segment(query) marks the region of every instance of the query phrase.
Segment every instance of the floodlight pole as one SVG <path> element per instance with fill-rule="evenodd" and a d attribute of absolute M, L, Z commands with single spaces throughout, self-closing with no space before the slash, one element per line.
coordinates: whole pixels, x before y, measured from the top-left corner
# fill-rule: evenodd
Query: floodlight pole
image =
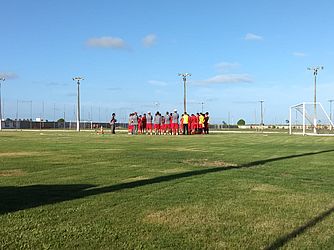
<path fill-rule="evenodd" d="M 261 121 L 260 125 L 263 126 L 264 125 L 263 112 L 263 102 L 265 101 L 261 100 L 258 102 L 260 102 L 261 108 Z"/>
<path fill-rule="evenodd" d="M 83 77 L 76 77 L 72 79 L 74 80 L 72 81 L 76 81 L 77 83 L 77 129 L 76 129 L 79 133 L 80 129 L 80 81 L 85 79 L 81 78 Z"/>
<path fill-rule="evenodd" d="M 317 133 L 317 117 L 316 100 L 317 100 L 316 95 L 317 76 L 319 70 L 323 70 L 325 68 L 322 66 L 316 66 L 318 67 L 308 68 L 306 69 L 311 70 L 312 70 L 314 75 L 314 133 Z"/>
<path fill-rule="evenodd" d="M 330 100 L 328 100 L 330 104 L 330 121 L 333 122 L 332 117 L 332 103 L 334 100 L 332 99 Z M 332 126 L 330 126 L 331 130 L 333 129 Z"/>
<path fill-rule="evenodd" d="M 332 122 L 332 103 L 334 100 L 328 100 L 328 101 L 330 104 L 330 119 Z"/>
<path fill-rule="evenodd" d="M 181 76 L 183 80 L 184 86 L 184 114 L 186 111 L 186 85 L 187 77 L 192 75 L 189 73 L 179 73 L 178 76 Z"/>
<path fill-rule="evenodd" d="M 2 82 L 6 80 L 4 79 L 6 78 L 2 77 L 0 79 L 0 131 L 2 131 L 2 106 L 1 91 L 1 80 Z"/>

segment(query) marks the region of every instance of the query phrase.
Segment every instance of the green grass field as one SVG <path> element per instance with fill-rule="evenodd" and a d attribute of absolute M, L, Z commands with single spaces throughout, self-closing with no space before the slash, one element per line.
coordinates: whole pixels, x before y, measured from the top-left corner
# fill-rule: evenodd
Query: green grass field
<path fill-rule="evenodd" d="M 0 249 L 7 249 L 279 249 L 334 249 L 334 138 L 290 136 L 283 134 L 226 134 L 203 136 L 158 136 L 98 135 L 87 132 L 0 132 Z"/>

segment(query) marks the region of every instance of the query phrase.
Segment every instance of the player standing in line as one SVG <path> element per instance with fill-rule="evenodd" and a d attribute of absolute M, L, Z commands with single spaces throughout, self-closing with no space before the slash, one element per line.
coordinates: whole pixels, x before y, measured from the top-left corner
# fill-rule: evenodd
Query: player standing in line
<path fill-rule="evenodd" d="M 188 114 L 188 135 L 191 135 L 191 131 L 192 123 L 191 116 L 192 115 Z"/>
<path fill-rule="evenodd" d="M 165 129 L 166 131 L 165 126 L 165 117 L 163 116 L 161 116 L 161 123 L 160 130 L 160 134 L 163 135 L 165 134 Z"/>
<path fill-rule="evenodd" d="M 142 132 L 141 130 L 142 134 L 146 133 L 146 114 L 143 114 L 142 121 Z"/>
<path fill-rule="evenodd" d="M 203 134 L 204 132 L 204 121 L 205 119 L 203 113 L 200 113 L 199 118 L 199 128 L 200 134 Z"/>
<path fill-rule="evenodd" d="M 190 119 L 191 121 L 191 134 L 195 134 L 196 132 L 196 124 L 197 126 L 196 116 L 193 114 L 192 114 Z"/>
<path fill-rule="evenodd" d="M 160 111 L 157 111 L 154 118 L 154 127 L 155 135 L 159 135 L 160 134 L 161 126 L 161 116 L 159 112 Z"/>
<path fill-rule="evenodd" d="M 116 114 L 114 113 L 112 113 L 112 117 L 110 122 L 111 128 L 111 133 L 114 134 L 115 134 L 115 130 L 117 119 L 116 118 Z"/>
<path fill-rule="evenodd" d="M 138 134 L 142 134 L 142 115 L 139 115 L 138 118 Z"/>
<path fill-rule="evenodd" d="M 196 134 L 199 134 L 200 133 L 199 122 L 199 118 L 200 114 L 198 112 L 196 115 Z"/>
<path fill-rule="evenodd" d="M 132 122 L 132 115 L 134 114 L 130 113 L 128 121 L 128 134 L 132 134 L 133 127 Z"/>
<path fill-rule="evenodd" d="M 204 132 L 205 134 L 209 134 L 209 113 L 207 112 L 205 113 L 204 128 Z"/>
<path fill-rule="evenodd" d="M 165 119 L 165 129 L 164 133 L 167 135 L 168 134 L 170 134 L 170 117 L 169 112 L 166 112 Z"/>
<path fill-rule="evenodd" d="M 153 118 L 151 114 L 151 112 L 148 112 L 146 119 L 146 124 L 147 130 L 146 134 L 148 134 L 152 135 L 152 122 Z"/>
<path fill-rule="evenodd" d="M 184 115 L 182 116 L 183 126 L 183 135 L 187 135 L 189 134 L 189 130 L 187 129 L 189 129 L 188 125 L 189 121 L 189 116 L 186 111 L 185 113 L 184 111 Z"/>
<path fill-rule="evenodd" d="M 138 132 L 138 119 L 137 112 L 133 112 L 135 113 L 132 115 L 132 121 L 133 127 L 132 134 L 136 135 Z"/>
<path fill-rule="evenodd" d="M 174 135 L 178 135 L 179 133 L 178 128 L 179 130 L 179 114 L 178 114 L 176 109 L 175 109 L 173 114 L 172 115 L 172 134 Z"/>
<path fill-rule="evenodd" d="M 185 114 L 182 114 L 180 120 L 179 133 L 179 134 L 183 134 L 183 130 L 184 132 L 183 127 L 183 115 Z"/>

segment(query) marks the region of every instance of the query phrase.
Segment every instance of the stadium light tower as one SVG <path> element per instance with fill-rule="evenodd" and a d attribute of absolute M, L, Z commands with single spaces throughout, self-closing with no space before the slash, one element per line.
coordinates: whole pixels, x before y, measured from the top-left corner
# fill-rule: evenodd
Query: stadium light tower
<path fill-rule="evenodd" d="M 80 129 L 80 81 L 85 79 L 81 78 L 83 77 L 74 77 L 73 80 L 77 82 L 77 129 L 76 129 L 79 133 Z"/>
<path fill-rule="evenodd" d="M 332 115 L 332 103 L 334 100 L 332 99 L 330 100 L 328 100 L 330 104 L 330 121 L 333 122 Z M 331 131 L 333 129 L 331 125 Z"/>
<path fill-rule="evenodd" d="M 332 99 L 327 101 L 330 103 L 330 119 L 332 122 L 332 103 L 334 100 Z"/>
<path fill-rule="evenodd" d="M 261 108 L 261 120 L 260 125 L 263 126 L 264 125 L 263 112 L 263 102 L 265 101 L 261 100 L 258 102 L 260 102 Z"/>
<path fill-rule="evenodd" d="M 192 75 L 189 73 L 179 73 L 178 76 L 181 76 L 183 80 L 184 86 L 184 112 L 186 112 L 186 87 L 187 77 Z"/>
<path fill-rule="evenodd" d="M 306 69 L 313 71 L 314 77 L 314 133 L 317 133 L 316 126 L 317 128 L 317 117 L 316 100 L 317 100 L 316 95 L 317 76 L 319 70 L 323 70 L 325 68 L 322 66 L 319 66 L 311 68 L 310 67 Z"/>
<path fill-rule="evenodd" d="M 1 91 L 1 82 L 5 81 L 5 79 L 6 78 L 2 77 L 0 79 L 0 132 L 2 129 L 2 106 Z"/>

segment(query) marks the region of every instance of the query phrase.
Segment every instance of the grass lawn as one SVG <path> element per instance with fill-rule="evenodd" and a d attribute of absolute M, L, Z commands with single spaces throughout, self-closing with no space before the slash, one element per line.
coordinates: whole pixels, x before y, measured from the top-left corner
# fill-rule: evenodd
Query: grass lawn
<path fill-rule="evenodd" d="M 0 249 L 246 249 L 334 249 L 334 137 L 305 137 L 282 134 L 224 134 L 204 136 L 160 136 L 98 135 L 88 132 L 0 132 Z"/>

